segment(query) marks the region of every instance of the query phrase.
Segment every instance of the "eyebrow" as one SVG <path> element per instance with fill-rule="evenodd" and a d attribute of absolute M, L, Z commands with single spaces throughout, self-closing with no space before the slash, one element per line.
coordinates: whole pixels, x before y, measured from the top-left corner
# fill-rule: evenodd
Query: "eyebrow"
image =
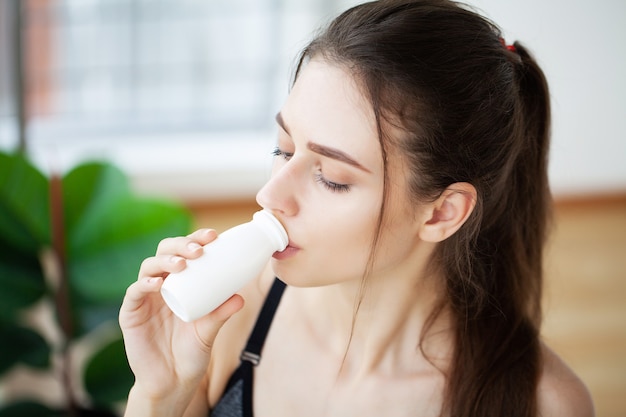
<path fill-rule="evenodd" d="M 285 132 L 291 136 L 290 132 L 285 123 L 281 113 L 279 112 L 278 112 L 275 117 L 277 123 Z"/>
<path fill-rule="evenodd" d="M 370 173 L 372 172 L 346 153 L 338 149 L 308 141 L 307 144 L 307 148 L 312 151 L 323 156 L 343 162 L 355 167 L 366 172 Z M 292 136 L 288 129 L 280 112 L 276 116 L 276 121 L 281 128 L 289 135 Z"/>

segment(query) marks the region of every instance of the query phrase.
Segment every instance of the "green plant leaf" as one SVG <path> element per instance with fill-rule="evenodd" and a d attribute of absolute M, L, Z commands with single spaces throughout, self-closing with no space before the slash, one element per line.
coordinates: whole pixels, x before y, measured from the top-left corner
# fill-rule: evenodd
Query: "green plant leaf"
<path fill-rule="evenodd" d="M 0 152 L 0 240 L 11 244 L 22 252 L 29 253 L 37 253 L 41 247 L 50 244 L 50 228 L 48 186 L 47 179 L 23 157 L 19 155 L 10 155 Z"/>
<path fill-rule="evenodd" d="M 50 241 L 49 224 L 48 180 L 22 156 L 0 153 L 0 289 L 0 319 L 7 321 L 13 318 L 17 312 L 38 300 L 46 291 L 43 271 L 38 258 L 42 247 L 47 246 Z"/>
<path fill-rule="evenodd" d="M 60 411 L 51 409 L 42 404 L 30 401 L 22 401 L 7 406 L 0 410 L 0 417 L 64 417 L 68 414 Z"/>
<path fill-rule="evenodd" d="M 112 208 L 120 198 L 130 196 L 130 189 L 128 180 L 124 173 L 114 165 L 102 162 L 92 162 L 78 166 L 66 174 L 62 181 L 63 194 L 62 199 L 64 210 L 64 219 L 67 239 L 76 246 L 80 246 L 86 242 L 97 237 L 102 231 L 99 219 L 116 214 Z"/>
<path fill-rule="evenodd" d="M 31 305 L 41 298 L 46 293 L 46 287 L 42 269 L 38 259 L 34 254 L 21 252 L 4 242 L 0 242 L 0 320 L 9 321 L 14 319 L 19 311 Z"/>
<path fill-rule="evenodd" d="M 93 228 L 99 230 L 98 234 L 76 246 L 71 240 L 68 252 L 68 269 L 69 281 L 72 289 L 73 309 L 76 315 L 77 329 L 77 336 L 107 320 L 116 320 L 119 306 L 127 288 L 136 278 L 142 260 L 153 255 L 160 240 L 168 236 L 183 235 L 189 232 L 191 225 L 191 216 L 186 210 L 175 204 L 152 200 L 142 200 L 131 197 L 119 200 L 101 217 L 92 219 L 99 225 Z"/>
<path fill-rule="evenodd" d="M 108 214 L 97 220 L 100 232 L 90 240 L 77 247 L 71 242 L 69 251 L 71 259 L 70 278 L 72 285 L 85 300 L 96 303 L 119 302 L 126 288 L 136 279 L 140 264 L 143 259 L 154 254 L 159 241 L 168 236 L 184 234 L 189 232 L 191 220 L 185 209 L 166 202 L 129 198 L 119 201 Z"/>
<path fill-rule="evenodd" d="M 126 399 L 129 391 L 134 381 L 134 377 L 127 362 L 124 349 L 123 340 L 119 338 L 108 344 L 99 351 L 90 359 L 85 368 L 84 375 L 84 383 L 86 389 L 96 404 L 107 405 Z"/>
<path fill-rule="evenodd" d="M 21 327 L 11 324 L 0 324 L 0 338 L 3 342 L 0 345 L 0 374 L 4 373 L 17 363 L 23 363 L 36 368 L 47 368 L 50 364 L 50 348 L 46 341 L 37 333 L 27 328 Z"/>
<path fill-rule="evenodd" d="M 61 226 L 66 245 L 61 249 L 65 255 L 70 305 L 59 306 L 71 312 L 75 331 L 68 336 L 75 339 L 84 335 L 105 321 L 116 320 L 122 298 L 128 285 L 135 280 L 142 260 L 154 254 L 158 242 L 165 237 L 188 234 L 192 223 L 191 214 L 181 206 L 172 202 L 142 198 L 132 193 L 126 175 L 114 166 L 101 161 L 79 165 L 62 178 L 60 193 L 53 199 L 63 207 L 63 218 L 55 220 L 55 226 Z M 7 323 L 14 321 L 17 312 L 38 300 L 47 290 L 39 254 L 51 247 L 51 193 L 49 181 L 22 157 L 0 154 L 0 341 L 0 374 L 19 362 L 38 367 L 49 367 L 50 348 L 38 334 L 31 330 Z M 106 346 L 91 359 L 85 370 L 85 384 L 96 405 L 106 406 L 104 411 L 85 409 L 78 410 L 78 416 L 114 416 L 106 408 L 113 402 L 125 399 L 133 382 L 133 377 L 127 364 L 121 338 Z M 53 410 L 34 402 L 24 402 L 0 409 L 0 417 L 66 416 L 68 411 Z"/>
<path fill-rule="evenodd" d="M 191 214 L 181 206 L 171 202 L 141 198 L 132 193 L 126 176 L 116 167 L 107 163 L 92 162 L 76 167 L 65 176 L 62 182 L 68 277 L 72 302 L 71 308 L 75 324 L 75 337 L 79 337 L 103 322 L 116 319 L 120 304 L 127 287 L 136 279 L 139 267 L 143 259 L 154 254 L 158 242 L 166 236 L 187 234 L 191 226 Z"/>

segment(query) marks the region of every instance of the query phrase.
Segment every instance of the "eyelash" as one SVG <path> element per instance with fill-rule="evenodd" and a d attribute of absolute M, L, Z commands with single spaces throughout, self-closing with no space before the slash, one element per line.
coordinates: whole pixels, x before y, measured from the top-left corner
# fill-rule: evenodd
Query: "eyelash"
<path fill-rule="evenodd" d="M 327 180 L 321 172 L 315 175 L 315 179 L 318 183 L 322 184 L 325 188 L 332 192 L 346 192 L 350 191 L 350 184 L 342 184 Z M 272 156 L 281 156 L 284 160 L 289 161 L 294 153 L 286 152 L 277 147 L 272 151 Z"/>
<path fill-rule="evenodd" d="M 275 147 L 271 154 L 274 156 L 280 156 L 287 161 L 290 160 L 293 155 L 293 153 L 286 152 L 281 150 L 279 147 Z"/>
<path fill-rule="evenodd" d="M 316 181 L 321 184 L 327 189 L 333 192 L 346 192 L 350 191 L 350 185 L 346 184 L 341 184 L 330 181 L 324 178 L 321 173 L 317 173 L 315 176 Z"/>

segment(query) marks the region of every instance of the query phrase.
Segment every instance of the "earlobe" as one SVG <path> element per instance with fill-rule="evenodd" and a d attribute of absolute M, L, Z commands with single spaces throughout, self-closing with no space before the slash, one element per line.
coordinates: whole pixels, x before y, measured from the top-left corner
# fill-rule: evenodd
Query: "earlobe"
<path fill-rule="evenodd" d="M 476 201 L 476 190 L 470 183 L 455 183 L 446 188 L 439 198 L 433 202 L 420 231 L 420 238 L 425 241 L 434 242 L 439 242 L 445 240 L 457 231 L 467 220 L 475 207 Z"/>

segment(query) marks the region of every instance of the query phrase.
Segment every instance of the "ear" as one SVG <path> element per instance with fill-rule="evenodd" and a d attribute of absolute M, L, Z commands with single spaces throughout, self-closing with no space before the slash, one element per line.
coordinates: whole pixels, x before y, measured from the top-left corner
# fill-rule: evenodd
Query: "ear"
<path fill-rule="evenodd" d="M 439 198 L 431 204 L 427 212 L 426 219 L 421 226 L 419 235 L 422 240 L 432 242 L 439 242 L 445 240 L 457 231 L 465 222 L 469 217 L 475 207 L 477 194 L 475 189 L 470 183 L 455 183 L 446 188 Z"/>

